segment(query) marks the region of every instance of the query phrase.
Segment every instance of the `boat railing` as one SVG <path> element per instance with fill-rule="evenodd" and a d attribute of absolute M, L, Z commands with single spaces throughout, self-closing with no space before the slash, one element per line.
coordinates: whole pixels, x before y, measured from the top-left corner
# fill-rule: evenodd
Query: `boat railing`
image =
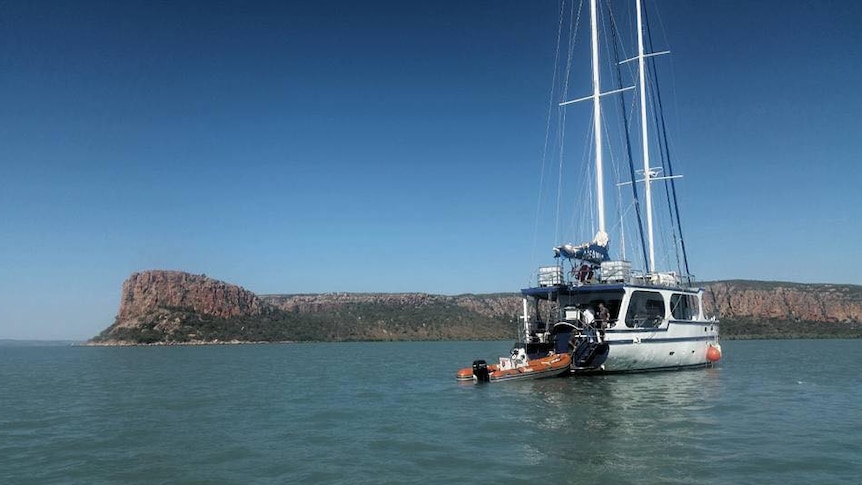
<path fill-rule="evenodd" d="M 694 275 L 681 274 L 674 271 L 658 272 L 647 272 L 642 270 L 632 269 L 630 261 L 617 260 L 619 261 L 603 261 L 601 265 L 591 266 L 583 265 L 578 269 L 571 272 L 571 277 L 567 279 L 562 266 L 544 266 L 538 268 L 537 277 L 537 287 L 548 287 L 565 285 L 578 286 L 597 284 L 619 283 L 637 285 L 671 287 L 690 287 L 694 285 L 695 279 Z"/>
<path fill-rule="evenodd" d="M 560 266 L 546 266 L 538 268 L 537 279 L 537 283 L 539 287 L 546 287 L 564 284 L 563 268 Z"/>

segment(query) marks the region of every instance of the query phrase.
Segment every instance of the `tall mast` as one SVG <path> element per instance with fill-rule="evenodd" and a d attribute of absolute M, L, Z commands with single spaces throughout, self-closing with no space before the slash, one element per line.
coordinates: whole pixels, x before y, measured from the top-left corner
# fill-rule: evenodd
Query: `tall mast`
<path fill-rule="evenodd" d="M 593 103 L 593 111 L 596 179 L 596 195 L 598 223 L 598 231 L 606 236 L 603 171 L 602 153 L 603 154 L 601 119 L 600 96 L 615 94 L 634 89 L 634 86 L 616 89 L 604 93 L 600 92 L 600 72 L 599 57 L 597 0 L 590 0 L 591 20 L 592 75 L 593 95 L 559 103 L 559 107 L 592 99 Z"/>
<path fill-rule="evenodd" d="M 596 177 L 596 190 L 599 231 L 605 232 L 605 215 L 603 181 L 602 144 L 600 98 L 599 53 L 596 0 L 590 0 L 591 18 L 592 75 L 593 79 L 593 105 L 594 135 L 596 155 L 595 159 Z"/>
<path fill-rule="evenodd" d="M 648 269 L 650 273 L 655 272 L 654 238 L 653 233 L 653 218 L 651 188 L 651 175 L 649 156 L 649 146 L 646 105 L 645 62 L 643 38 L 642 5 L 642 0 L 636 0 L 637 21 L 639 78 L 642 138 L 645 191 L 648 237 L 649 254 Z"/>

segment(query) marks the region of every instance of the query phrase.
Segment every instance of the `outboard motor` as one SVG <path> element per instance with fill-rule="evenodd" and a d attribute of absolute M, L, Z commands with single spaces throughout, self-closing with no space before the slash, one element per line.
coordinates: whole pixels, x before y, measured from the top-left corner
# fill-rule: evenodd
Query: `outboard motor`
<path fill-rule="evenodd" d="M 484 360 L 477 360 L 472 363 L 473 374 L 479 383 L 485 383 L 490 381 L 489 373 L 486 361 Z"/>

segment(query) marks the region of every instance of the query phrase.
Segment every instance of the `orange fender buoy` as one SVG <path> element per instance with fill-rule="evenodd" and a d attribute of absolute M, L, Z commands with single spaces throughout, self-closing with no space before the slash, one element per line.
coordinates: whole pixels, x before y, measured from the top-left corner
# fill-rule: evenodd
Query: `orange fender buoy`
<path fill-rule="evenodd" d="M 717 344 L 710 344 L 707 351 L 706 356 L 707 360 L 711 362 L 718 362 L 721 358 L 721 347 Z"/>

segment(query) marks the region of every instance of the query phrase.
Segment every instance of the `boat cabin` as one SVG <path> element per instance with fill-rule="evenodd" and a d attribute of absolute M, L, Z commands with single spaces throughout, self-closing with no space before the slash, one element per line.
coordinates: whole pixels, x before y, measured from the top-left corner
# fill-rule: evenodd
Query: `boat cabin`
<path fill-rule="evenodd" d="M 681 287 L 673 275 L 651 276 L 632 276 L 627 262 L 612 261 L 595 269 L 591 279 L 581 280 L 581 271 L 573 272 L 572 281 L 563 281 L 562 267 L 540 268 L 536 287 L 521 289 L 524 297 L 523 335 L 528 354 L 537 355 L 550 351 L 564 352 L 573 335 L 600 342 L 614 340 L 615 336 L 633 332 L 666 329 L 670 322 L 704 322 L 702 310 L 702 289 Z M 601 304 L 607 311 L 607 320 L 596 318 Z"/>

